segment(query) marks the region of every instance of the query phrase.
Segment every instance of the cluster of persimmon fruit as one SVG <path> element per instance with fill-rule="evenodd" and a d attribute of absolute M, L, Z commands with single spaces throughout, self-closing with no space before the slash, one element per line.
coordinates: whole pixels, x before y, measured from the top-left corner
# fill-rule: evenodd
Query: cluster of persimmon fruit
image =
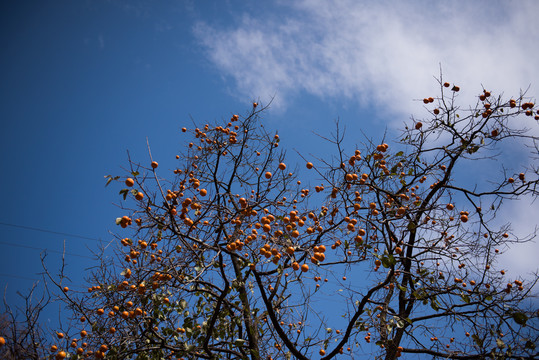
<path fill-rule="evenodd" d="M 479 99 L 483 102 L 483 106 L 484 110 L 481 114 L 483 118 L 487 118 L 489 116 L 493 114 L 492 104 L 488 101 L 491 96 L 491 92 L 484 89 L 483 94 L 479 95 Z M 539 109 L 534 113 L 533 107 L 536 105 L 532 102 L 524 102 L 520 104 L 520 108 L 525 111 L 525 116 L 534 116 L 534 120 L 539 120 Z M 518 107 L 517 101 L 513 99 L 509 99 L 509 104 L 510 108 L 514 108 Z M 423 103 L 426 104 L 433 103 L 435 99 L 433 97 L 423 98 Z M 423 126 L 422 122 L 415 122 L 415 129 L 420 130 Z M 496 137 L 499 133 L 497 129 L 493 129 L 491 133 L 491 137 Z M 434 115 L 439 115 L 441 111 L 438 107 L 433 110 Z M 457 86 L 453 86 L 452 90 L 457 92 L 461 89 Z M 448 87 L 451 85 L 447 82 L 443 84 L 444 87 Z"/>
<path fill-rule="evenodd" d="M 98 349 L 95 352 L 91 350 L 87 350 L 88 343 L 83 341 L 84 338 L 88 336 L 88 332 L 85 330 L 80 330 L 80 339 L 74 338 L 69 339 L 70 347 L 74 349 L 74 353 L 78 355 L 84 355 L 85 357 L 89 357 L 93 356 L 98 359 L 104 359 L 109 347 L 105 344 L 100 345 Z M 52 344 L 49 350 L 53 353 L 56 360 L 62 360 L 66 358 L 68 354 L 65 350 L 59 350 L 58 345 Z M 56 336 L 58 340 L 64 340 L 66 337 L 63 332 L 57 332 Z M 81 322 L 85 322 L 87 320 L 83 317 L 81 317 Z M 80 340 L 82 343 L 78 344 Z"/>

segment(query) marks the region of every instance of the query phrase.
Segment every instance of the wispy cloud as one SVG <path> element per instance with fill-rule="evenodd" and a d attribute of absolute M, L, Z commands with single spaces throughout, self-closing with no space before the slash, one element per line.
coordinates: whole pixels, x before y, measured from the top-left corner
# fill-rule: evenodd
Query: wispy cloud
<path fill-rule="evenodd" d="M 520 88 L 525 88 L 539 76 L 539 68 L 534 65 L 539 54 L 539 26 L 535 16 L 539 11 L 539 2 L 531 1 L 507 2 L 475 1 L 432 2 L 428 1 L 401 2 L 389 1 L 375 2 L 305 0 L 283 3 L 272 13 L 247 13 L 236 16 L 230 27 L 218 27 L 202 22 L 195 25 L 194 32 L 210 59 L 227 80 L 232 80 L 231 88 L 241 96 L 268 98 L 276 94 L 275 105 L 285 107 L 290 99 L 304 91 L 324 99 L 331 98 L 342 98 L 362 104 L 384 104 L 387 111 L 408 114 L 417 110 L 417 105 L 410 100 L 431 95 L 434 90 L 433 76 L 438 76 L 440 63 L 447 80 L 457 83 L 463 88 L 463 96 L 479 92 L 482 84 L 491 90 L 504 91 L 508 95 L 518 95 Z"/>

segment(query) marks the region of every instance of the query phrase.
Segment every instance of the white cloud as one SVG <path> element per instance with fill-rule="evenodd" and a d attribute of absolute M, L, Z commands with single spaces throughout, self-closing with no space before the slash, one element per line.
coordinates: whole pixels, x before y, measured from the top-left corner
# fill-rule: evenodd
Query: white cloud
<path fill-rule="evenodd" d="M 506 269 L 510 269 L 509 275 L 515 277 L 521 276 L 531 280 L 535 278 L 534 273 L 539 273 L 539 262 L 536 260 L 539 255 L 539 240 L 536 238 L 531 241 L 521 244 L 516 244 L 512 246 L 503 253 L 500 260 L 500 265 Z M 528 238 L 535 230 L 539 231 L 539 226 L 537 223 L 537 214 L 539 214 L 539 201 L 534 202 L 530 197 L 524 197 L 523 199 L 510 201 L 504 209 L 500 217 L 507 219 L 511 219 L 512 234 L 520 238 Z"/>
<path fill-rule="evenodd" d="M 352 0 L 305 0 L 282 3 L 274 12 L 248 13 L 237 16 L 231 27 L 222 28 L 202 23 L 197 24 L 194 31 L 211 60 L 227 80 L 232 79 L 231 91 L 243 97 L 267 99 L 273 95 L 277 96 L 273 105 L 285 107 L 290 99 L 304 91 L 324 99 L 333 98 L 344 98 L 348 101 L 358 101 L 362 105 L 372 104 L 381 105 L 391 113 L 405 114 L 416 113 L 421 104 L 410 100 L 436 94 L 436 86 L 433 80 L 442 64 L 445 80 L 459 84 L 463 90 L 461 96 L 470 97 L 481 90 L 481 83 L 490 90 L 504 91 L 506 95 L 518 95 L 520 88 L 525 88 L 539 76 L 539 68 L 534 65 L 539 54 L 539 26 L 535 15 L 539 13 L 539 2 L 533 1 L 507 2 L 473 1 L 434 2 L 430 1 L 401 2 L 389 1 L 363 3 Z"/>
<path fill-rule="evenodd" d="M 284 109 L 304 91 L 323 100 L 344 98 L 346 102 L 358 102 L 361 106 L 375 105 L 386 115 L 399 115 L 398 125 L 411 114 L 423 114 L 423 103 L 411 100 L 436 95 L 438 90 L 433 78 L 438 76 L 441 63 L 445 80 L 461 86 L 462 104 L 475 103 L 474 97 L 481 91 L 481 85 L 497 94 L 503 91 L 506 96 L 518 96 L 521 89 L 532 85 L 528 95 L 536 95 L 539 68 L 536 64 L 539 57 L 539 21 L 539 1 L 417 1 L 399 2 L 395 1 L 363 2 L 352 0 L 303 0 L 290 2 L 285 0 L 272 12 L 251 12 L 233 17 L 229 27 L 219 27 L 200 22 L 195 26 L 194 33 L 207 52 L 209 58 L 223 76 L 231 92 L 241 97 L 268 99 L 276 94 L 273 107 Z M 512 269 L 515 274 L 536 271 L 536 257 L 539 253 L 539 244 L 536 242 L 514 247 L 501 257 L 501 265 Z M 515 219 L 514 228 L 519 235 L 532 231 L 536 223 L 537 203 L 529 206 L 515 202 L 509 206 L 506 218 Z"/>

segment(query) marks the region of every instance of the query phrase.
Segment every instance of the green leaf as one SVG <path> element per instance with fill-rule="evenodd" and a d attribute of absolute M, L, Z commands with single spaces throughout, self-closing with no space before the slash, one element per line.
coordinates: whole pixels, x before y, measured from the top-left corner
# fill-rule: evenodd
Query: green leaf
<path fill-rule="evenodd" d="M 107 181 L 105 185 L 106 186 L 108 186 L 112 180 L 116 180 L 115 181 L 119 179 L 121 177 L 119 176 L 112 177 L 112 175 L 105 175 L 107 176 L 103 176 L 107 179 Z"/>
<path fill-rule="evenodd" d="M 239 339 L 239 338 L 235 340 L 234 343 L 236 346 L 240 347 L 244 345 L 246 341 L 243 339 Z"/>
<path fill-rule="evenodd" d="M 400 151 L 396 153 L 395 156 L 403 156 L 404 152 L 402 151 Z"/>
<path fill-rule="evenodd" d="M 119 194 L 122 195 L 123 195 L 123 199 L 126 200 L 126 198 L 129 192 L 129 189 L 124 189 L 120 190 Z"/>
<path fill-rule="evenodd" d="M 398 287 L 400 291 L 405 292 L 407 291 L 407 288 L 404 286 L 397 284 L 397 288 Z"/>
<path fill-rule="evenodd" d="M 516 323 L 523 326 L 526 326 L 526 321 L 527 323 L 528 318 L 525 313 L 519 312 L 515 312 L 517 313 L 513 313 L 512 316 Z"/>
<path fill-rule="evenodd" d="M 472 338 L 476 344 L 480 347 L 484 346 L 483 345 L 483 340 L 479 338 L 480 337 L 476 334 L 474 334 L 473 333 Z"/>
<path fill-rule="evenodd" d="M 462 294 L 461 297 L 463 301 L 467 304 L 471 303 L 470 302 L 470 299 L 468 295 L 464 294 Z"/>
<path fill-rule="evenodd" d="M 497 338 L 496 341 L 497 347 L 501 349 L 505 348 L 505 343 L 499 338 Z"/>
<path fill-rule="evenodd" d="M 131 174 L 135 177 L 139 175 L 139 172 L 137 171 L 132 171 Z"/>

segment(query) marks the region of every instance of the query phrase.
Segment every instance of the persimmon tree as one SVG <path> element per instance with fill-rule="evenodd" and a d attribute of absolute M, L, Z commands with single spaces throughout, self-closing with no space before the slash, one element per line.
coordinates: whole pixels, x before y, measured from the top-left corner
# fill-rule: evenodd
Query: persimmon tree
<path fill-rule="evenodd" d="M 246 115 L 235 115 L 221 123 L 181 130 L 186 146 L 175 169 L 163 169 L 153 157 L 143 163 L 129 159 L 129 169 L 124 176 L 107 176 L 107 183 L 121 183 L 122 212 L 116 221 L 118 227 L 116 261 L 105 260 L 91 275 L 88 293 L 77 293 L 66 288 L 65 279 L 51 277 L 72 312 L 72 324 L 63 329 L 50 354 L 58 358 L 165 359 L 296 359 L 367 358 L 394 359 L 405 355 L 457 359 L 499 359 L 538 357 L 539 317 L 534 292 L 537 278 L 509 277 L 498 261 L 499 255 L 510 247 L 534 239 L 535 232 L 522 239 L 511 229 L 511 219 L 501 215 L 510 200 L 538 197 L 539 171 L 536 165 L 538 150 L 536 134 L 538 115 L 531 100 L 522 95 L 508 101 L 485 90 L 471 108 L 458 108 L 458 88 L 440 80 L 440 95 L 423 100 L 429 115 L 420 121 L 412 119 L 392 145 L 370 139 L 348 153 L 341 132 L 327 139 L 335 145 L 334 157 L 321 159 L 299 153 L 306 162 L 299 167 L 288 164 L 277 133 L 268 129 L 261 117 L 265 108 L 255 103 Z M 520 168 L 508 170 L 493 160 L 508 142 L 530 153 Z M 473 175 L 473 167 L 486 162 L 490 165 L 488 182 Z"/>
<path fill-rule="evenodd" d="M 40 315 L 44 307 L 51 303 L 45 287 L 39 297 L 34 293 L 38 287 L 39 283 L 35 283 L 27 294 L 18 293 L 20 297 L 19 304 L 16 309 L 12 309 L 5 298 L 3 300 L 4 310 L 0 317 L 0 354 L 2 358 L 7 360 L 26 359 L 39 359 L 46 358 L 49 352 L 43 345 L 47 342 L 45 329 L 40 323 Z M 10 341 L 6 344 L 6 338 Z"/>

